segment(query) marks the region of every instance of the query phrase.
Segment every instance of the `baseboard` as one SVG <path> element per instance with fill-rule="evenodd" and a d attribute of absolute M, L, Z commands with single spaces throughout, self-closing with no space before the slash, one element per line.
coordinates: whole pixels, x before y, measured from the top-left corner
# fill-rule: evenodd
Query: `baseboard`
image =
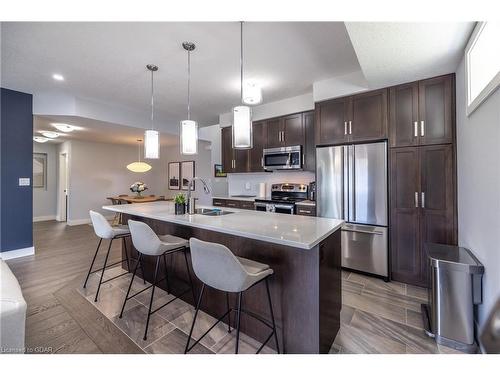
<path fill-rule="evenodd" d="M 33 255 L 35 254 L 35 250 L 34 246 L 30 247 L 20 249 L 2 252 L 0 252 L 0 258 L 4 260 L 6 260 L 18 258 Z"/>
<path fill-rule="evenodd" d="M 68 219 L 67 221 L 67 225 L 72 226 L 88 224 L 92 223 L 90 218 L 85 218 L 87 219 L 74 219 L 72 220 Z M 111 216 L 106 216 L 104 217 L 108 220 L 112 220 L 114 217 L 114 215 L 109 215 Z"/>
<path fill-rule="evenodd" d="M 56 215 L 45 215 L 47 216 L 43 216 L 33 217 L 33 222 L 50 221 L 56 220 Z"/>

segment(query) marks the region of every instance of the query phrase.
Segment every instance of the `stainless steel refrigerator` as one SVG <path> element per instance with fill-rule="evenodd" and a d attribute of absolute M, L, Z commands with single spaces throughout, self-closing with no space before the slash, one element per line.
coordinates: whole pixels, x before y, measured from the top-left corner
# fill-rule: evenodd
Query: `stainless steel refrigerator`
<path fill-rule="evenodd" d="M 346 220 L 342 230 L 342 266 L 348 268 L 382 276 L 388 279 L 388 244 L 387 163 L 387 141 L 371 143 L 317 148 L 316 157 L 317 172 L 316 176 L 317 190 L 317 208 L 318 216 Z"/>

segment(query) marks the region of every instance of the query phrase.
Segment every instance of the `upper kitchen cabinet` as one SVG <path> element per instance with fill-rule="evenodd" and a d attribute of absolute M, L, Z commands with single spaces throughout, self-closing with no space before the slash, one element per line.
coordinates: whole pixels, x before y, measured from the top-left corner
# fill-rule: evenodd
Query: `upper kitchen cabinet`
<path fill-rule="evenodd" d="M 310 111 L 303 114 L 303 120 L 305 137 L 304 148 L 304 157 L 303 170 L 315 172 L 315 145 L 314 122 L 315 116 L 314 111 Z"/>
<path fill-rule="evenodd" d="M 263 172 L 264 170 L 262 163 L 263 149 L 267 147 L 267 125 L 265 121 L 258 122 L 253 122 L 253 148 L 249 151 L 250 155 L 249 168 L 250 172 Z"/>
<path fill-rule="evenodd" d="M 267 120 L 267 146 L 268 148 L 292 146 L 304 144 L 304 129 L 302 113 L 299 113 L 275 119 Z"/>
<path fill-rule="evenodd" d="M 454 137 L 454 75 L 450 74 L 416 82 L 395 86 L 390 89 L 390 147 L 396 147 L 453 143 Z"/>
<path fill-rule="evenodd" d="M 349 107 L 348 128 L 349 139 L 353 142 L 369 141 L 387 138 L 387 130 L 388 126 L 387 115 L 387 89 L 383 89 L 360 94 L 350 97 Z"/>
<path fill-rule="evenodd" d="M 387 138 L 387 129 L 388 125 L 387 114 L 387 89 L 381 89 L 343 98 L 339 98 L 316 104 L 316 145 L 325 145 L 340 144 L 350 142 L 357 142 L 378 140 Z"/>
<path fill-rule="evenodd" d="M 248 172 L 249 170 L 250 153 L 249 150 L 241 150 L 233 149 L 232 144 L 232 127 L 223 127 L 221 133 L 221 146 L 222 158 L 223 170 L 227 173 L 237 173 Z"/>
<path fill-rule="evenodd" d="M 349 113 L 349 97 L 344 98 L 340 98 L 322 102 L 316 103 L 315 112 L 316 121 L 315 132 L 316 134 L 315 139 L 317 145 L 342 144 L 348 141 L 348 125 L 347 120 Z"/>

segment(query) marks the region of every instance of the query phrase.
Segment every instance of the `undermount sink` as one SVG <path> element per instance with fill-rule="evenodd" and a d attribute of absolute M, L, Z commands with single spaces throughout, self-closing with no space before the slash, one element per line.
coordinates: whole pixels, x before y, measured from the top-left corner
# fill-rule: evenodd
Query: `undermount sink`
<path fill-rule="evenodd" d="M 195 214 L 199 214 L 209 216 L 220 216 L 234 213 L 230 211 L 225 211 L 218 209 L 199 208 L 195 210 Z"/>

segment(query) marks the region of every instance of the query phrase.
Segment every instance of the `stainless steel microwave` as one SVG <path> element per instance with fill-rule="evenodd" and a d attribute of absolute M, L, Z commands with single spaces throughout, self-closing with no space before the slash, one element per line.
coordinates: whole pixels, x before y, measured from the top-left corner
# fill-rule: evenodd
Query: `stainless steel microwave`
<path fill-rule="evenodd" d="M 301 169 L 303 164 L 302 146 L 298 145 L 299 146 L 294 146 L 275 148 L 263 149 L 263 166 L 265 170 L 284 170 Z"/>

